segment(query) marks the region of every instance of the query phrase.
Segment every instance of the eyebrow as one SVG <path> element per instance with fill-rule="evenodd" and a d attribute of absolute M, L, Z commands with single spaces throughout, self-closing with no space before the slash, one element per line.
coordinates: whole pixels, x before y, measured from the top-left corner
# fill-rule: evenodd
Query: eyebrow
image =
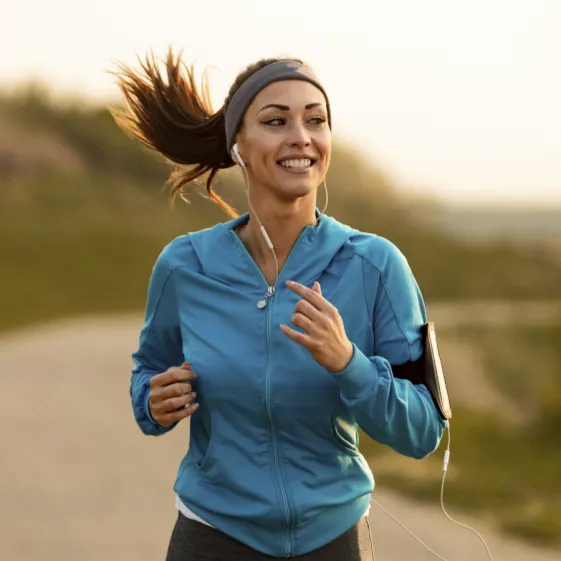
<path fill-rule="evenodd" d="M 262 107 L 258 112 L 259 113 L 269 108 L 275 108 L 279 110 L 286 111 L 287 111 L 291 108 L 289 106 L 278 104 L 267 104 Z M 306 104 L 305 109 L 307 110 L 312 109 L 316 107 L 324 105 L 324 104 L 317 102 L 314 103 Z"/>

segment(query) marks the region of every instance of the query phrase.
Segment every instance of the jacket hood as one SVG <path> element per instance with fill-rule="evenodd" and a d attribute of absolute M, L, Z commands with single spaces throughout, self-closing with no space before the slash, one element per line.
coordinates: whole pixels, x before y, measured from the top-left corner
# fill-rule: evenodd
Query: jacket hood
<path fill-rule="evenodd" d="M 240 284 L 240 279 L 250 287 L 254 288 L 263 286 L 263 276 L 256 273 L 256 265 L 247 259 L 247 252 L 235 229 L 249 220 L 249 212 L 244 215 L 206 230 L 190 234 L 192 245 L 205 275 L 223 282 Z M 326 215 L 317 212 L 318 218 L 316 225 L 305 226 L 287 259 L 280 273 L 277 283 L 288 280 L 297 273 L 309 281 L 316 278 L 324 271 L 341 248 L 357 231 Z"/>

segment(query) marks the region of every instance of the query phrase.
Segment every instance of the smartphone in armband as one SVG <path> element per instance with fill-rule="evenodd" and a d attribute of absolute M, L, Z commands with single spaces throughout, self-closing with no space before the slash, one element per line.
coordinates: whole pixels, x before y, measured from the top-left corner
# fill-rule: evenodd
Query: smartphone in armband
<path fill-rule="evenodd" d="M 434 324 L 433 322 L 427 322 L 421 328 L 421 333 L 423 345 L 423 352 L 420 358 L 416 361 L 409 361 L 404 364 L 398 365 L 392 365 L 392 371 L 395 378 L 407 379 L 414 384 L 424 384 L 428 389 L 441 415 L 445 419 L 450 419 L 452 415 L 449 398 L 442 365 L 438 349 Z"/>
<path fill-rule="evenodd" d="M 423 341 L 424 345 L 423 358 L 424 382 L 431 394 L 443 418 L 448 419 L 452 418 L 452 413 L 443 370 L 437 343 L 434 322 L 428 322 L 422 326 Z"/>

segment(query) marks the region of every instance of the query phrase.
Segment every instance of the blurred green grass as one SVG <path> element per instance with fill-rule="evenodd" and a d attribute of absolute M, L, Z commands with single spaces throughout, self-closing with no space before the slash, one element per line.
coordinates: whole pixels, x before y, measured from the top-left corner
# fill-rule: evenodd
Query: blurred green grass
<path fill-rule="evenodd" d="M 165 244 L 177 235 L 204 225 L 192 212 L 187 220 L 184 209 L 179 204 L 176 211 L 170 211 L 166 195 L 146 195 L 135 185 L 108 177 L 89 182 L 70 177 L 52 176 L 40 182 L 19 180 L 3 186 L 0 201 L 8 204 L 0 204 L 0 252 L 2 267 L 0 282 L 1 306 L 0 331 L 61 317 L 91 313 L 108 313 L 138 310 L 144 306 L 148 280 L 155 260 Z"/>
<path fill-rule="evenodd" d="M 188 206 L 178 201 L 177 211 L 170 215 L 166 193 L 157 193 L 169 174 L 169 165 L 126 137 L 117 127 L 104 106 L 84 104 L 83 100 L 56 100 L 42 87 L 31 84 L 10 96 L 0 94 L 0 125 L 11 131 L 1 147 L 5 153 L 0 164 L 0 237 L 2 265 L 7 274 L 0 289 L 17 297 L 28 280 L 28 269 L 39 263 L 47 285 L 58 294 L 55 302 L 66 311 L 121 309 L 144 305 L 136 284 L 145 282 L 145 274 L 161 247 L 177 234 L 210 226 L 227 217 L 196 194 Z M 435 225 L 441 203 L 398 191 L 391 177 L 344 139 L 335 139 L 328 178 L 329 192 L 329 214 L 355 228 L 385 236 L 398 245 L 408 259 L 427 300 L 480 299 L 561 299 L 561 256 L 546 242 L 522 247 L 498 241 L 472 243 L 441 232 Z M 240 176 L 230 170 L 222 174 L 219 189 L 239 211 L 247 208 Z M 38 284 L 33 300 L 38 318 L 43 316 L 40 294 L 49 310 L 56 312 L 57 306 L 48 303 L 52 296 Z M 48 256 L 39 254 L 33 246 L 40 240 L 32 234 L 40 234 L 41 242 L 49 245 Z M 81 281 L 91 296 L 85 299 L 72 285 Z M 32 316 L 31 310 L 22 310 L 17 316 Z M 318 205 L 322 205 L 324 195 L 320 189 Z M 123 282 L 129 284 L 129 291 L 122 289 Z"/>
<path fill-rule="evenodd" d="M 0 280 L 0 330 L 21 326 L 45 319 L 75 314 L 133 310 L 144 307 L 146 286 L 152 266 L 159 252 L 175 236 L 209 226 L 227 218 L 208 201 L 196 194 L 191 195 L 192 204 L 187 205 L 178 199 L 175 210 L 171 211 L 167 192 L 159 192 L 159 185 L 149 187 L 141 180 L 98 174 L 81 177 L 56 173 L 28 178 L 5 179 L 0 190 L 0 254 L 2 273 Z M 478 298 L 542 299 L 561 298 L 561 267 L 540 255 L 494 245 L 472 247 L 438 235 L 392 204 L 385 210 L 372 201 L 362 200 L 360 215 L 351 201 L 341 197 L 341 189 L 333 188 L 331 209 L 335 217 L 363 230 L 376 232 L 396 242 L 408 258 L 427 300 L 444 299 L 448 300 Z M 232 188 L 232 181 L 221 184 L 226 193 Z M 402 211 L 405 216 L 401 222 L 395 222 Z M 193 192 L 202 192 L 199 187 L 192 187 Z M 245 210 L 240 200 L 237 208 Z M 370 223 L 370 216 L 379 218 Z"/>

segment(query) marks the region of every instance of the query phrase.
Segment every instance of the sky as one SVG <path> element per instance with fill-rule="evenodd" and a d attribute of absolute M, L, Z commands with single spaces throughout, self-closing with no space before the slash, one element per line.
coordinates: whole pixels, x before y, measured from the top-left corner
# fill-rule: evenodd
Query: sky
<path fill-rule="evenodd" d="M 169 45 L 182 52 L 187 63 L 195 62 L 200 69 L 210 66 L 210 82 L 215 108 L 219 107 L 232 80 L 244 66 L 262 57 L 288 55 L 304 59 L 314 68 L 328 91 L 332 108 L 334 135 L 357 148 L 375 164 L 381 166 L 400 188 L 430 194 L 452 204 L 491 204 L 524 206 L 561 205 L 561 0 L 323 0 L 181 0 L 97 0 L 88 3 L 75 0 L 0 0 L 0 88 L 8 88 L 34 78 L 43 81 L 56 93 L 82 95 L 93 100 L 107 102 L 119 99 L 114 77 L 109 74 L 117 60 L 133 66 L 152 49 L 157 56 L 165 56 Z"/>

